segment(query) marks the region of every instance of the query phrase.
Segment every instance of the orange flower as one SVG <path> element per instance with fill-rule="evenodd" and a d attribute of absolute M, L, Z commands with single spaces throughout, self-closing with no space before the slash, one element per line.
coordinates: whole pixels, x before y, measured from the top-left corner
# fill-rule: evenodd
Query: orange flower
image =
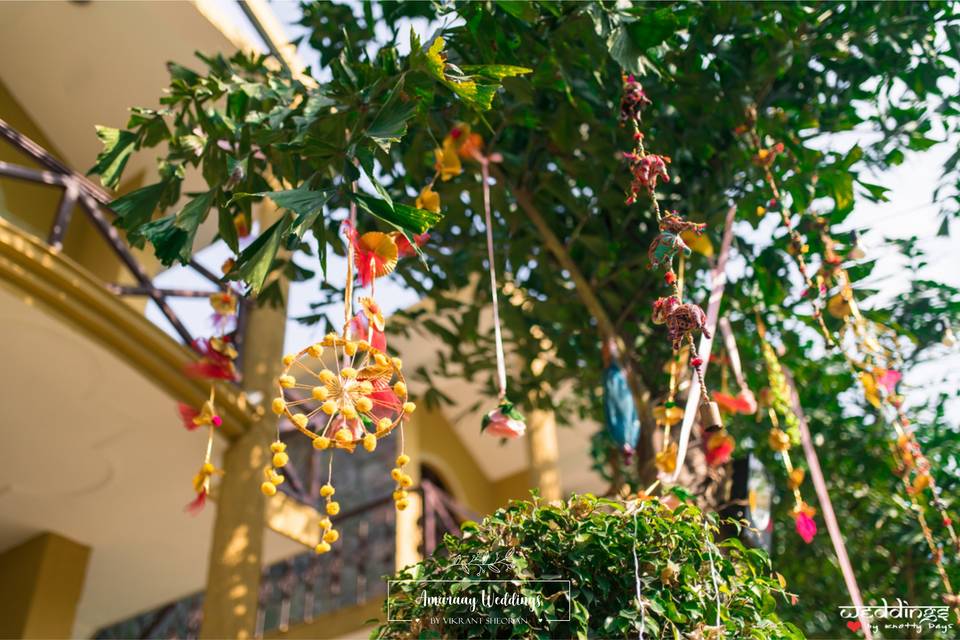
<path fill-rule="evenodd" d="M 372 231 L 360 235 L 347 220 L 344 224 L 356 261 L 356 266 L 361 286 L 368 286 L 374 279 L 391 273 L 396 266 L 398 255 L 398 247 L 392 235 L 377 231 Z"/>
<path fill-rule="evenodd" d="M 439 194 L 432 189 L 432 184 L 424 187 L 417 198 L 415 204 L 417 208 L 426 210 L 435 213 L 440 213 L 440 199 Z"/>
<path fill-rule="evenodd" d="M 462 166 L 458 152 L 458 147 L 456 139 L 452 135 L 448 135 L 444 140 L 441 148 L 435 149 L 435 154 L 436 160 L 435 167 L 442 181 L 447 181 L 456 176 L 462 174 Z"/>
<path fill-rule="evenodd" d="M 479 134 L 467 132 L 461 135 L 462 141 L 459 148 L 459 154 L 461 158 L 468 159 L 477 160 L 482 157 L 483 139 Z"/>

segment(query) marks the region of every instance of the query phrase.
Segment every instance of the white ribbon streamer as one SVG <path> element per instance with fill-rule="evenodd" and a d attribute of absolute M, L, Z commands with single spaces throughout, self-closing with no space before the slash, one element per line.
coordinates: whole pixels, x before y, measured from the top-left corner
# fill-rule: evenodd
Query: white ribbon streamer
<path fill-rule="evenodd" d="M 480 160 L 483 194 L 488 262 L 491 290 L 491 298 L 493 311 L 494 329 L 498 382 L 498 393 L 500 402 L 505 399 L 507 391 L 507 381 L 501 328 L 498 304 L 498 287 L 496 277 L 495 257 L 493 241 L 489 178 L 489 158 L 484 157 Z"/>

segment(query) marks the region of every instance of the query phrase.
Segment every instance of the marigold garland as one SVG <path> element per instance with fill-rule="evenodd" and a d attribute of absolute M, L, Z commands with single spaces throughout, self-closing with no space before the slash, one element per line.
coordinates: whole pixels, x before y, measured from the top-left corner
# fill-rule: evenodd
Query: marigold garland
<path fill-rule="evenodd" d="M 185 367 L 185 372 L 192 377 L 211 380 L 209 398 L 198 408 L 185 403 L 178 403 L 178 411 L 183 425 L 189 432 L 207 426 L 207 442 L 203 463 L 191 482 L 196 496 L 184 509 L 192 514 L 199 513 L 204 507 L 211 490 L 211 479 L 215 476 L 222 476 L 224 471 L 215 467 L 212 460 L 214 429 L 222 425 L 222 419 L 216 410 L 216 389 L 214 384 L 216 380 L 236 381 L 239 377 L 234 362 L 239 355 L 226 332 L 230 322 L 236 315 L 238 308 L 238 299 L 230 289 L 209 295 L 208 299 L 214 311 L 212 321 L 219 334 L 209 338 L 194 340 L 193 347 L 201 357 Z"/>
<path fill-rule="evenodd" d="M 792 492 L 795 504 L 790 513 L 794 518 L 796 531 L 807 544 L 811 543 L 817 531 L 816 523 L 813 518 L 817 511 L 803 499 L 800 489 L 806 473 L 802 468 L 794 466 L 789 451 L 792 446 L 800 443 L 799 418 L 793 410 L 790 400 L 789 387 L 775 350 L 767 339 L 765 327 L 758 315 L 758 334 L 768 377 L 769 388 L 766 394 L 765 402 L 771 425 L 768 441 L 770 448 L 779 454 L 788 479 L 788 487 Z M 785 429 L 781 429 L 781 423 L 778 416 L 782 416 Z"/>
<path fill-rule="evenodd" d="M 956 618 L 960 623 L 960 600 L 954 592 L 942 563 L 943 555 L 942 545 L 937 543 L 925 518 L 919 498 L 925 488 L 932 491 L 934 504 L 953 544 L 960 553 L 960 542 L 935 483 L 928 460 L 924 457 L 902 409 L 904 399 L 894 391 L 901 374 L 894 369 L 894 360 L 881 344 L 878 333 L 891 334 L 896 344 L 896 334 L 888 328 L 867 321 L 859 312 L 849 275 L 842 267 L 843 258 L 836 252 L 836 244 L 829 233 L 829 227 L 825 219 L 819 217 L 816 222 L 824 248 L 823 264 L 815 280 L 811 277 L 804 255 L 809 252 L 809 247 L 794 227 L 772 171 L 776 157 L 785 151 L 782 142 L 765 149 L 756 128 L 757 116 L 755 107 L 751 107 L 747 112 L 746 124 L 739 126 L 735 133 L 747 135 L 755 154 L 753 162 L 763 170 L 764 179 L 774 197 L 769 202 L 771 208 L 779 208 L 781 220 L 790 237 L 789 253 L 794 257 L 806 286 L 804 297 L 810 297 L 814 316 L 827 345 L 840 350 L 854 375 L 862 384 L 865 399 L 876 408 L 892 407 L 896 418 L 887 421 L 894 427 L 896 439 L 891 448 L 912 508 L 915 513 L 946 592 L 945 600 L 952 604 Z M 833 315 L 843 319 L 843 330 L 850 338 L 853 355 L 847 351 L 826 326 L 823 316 L 824 307 Z M 825 303 L 829 281 L 836 283 L 841 291 Z M 855 240 L 848 259 L 858 259 L 864 256 Z M 767 210 L 758 206 L 757 215 L 763 215 Z"/>

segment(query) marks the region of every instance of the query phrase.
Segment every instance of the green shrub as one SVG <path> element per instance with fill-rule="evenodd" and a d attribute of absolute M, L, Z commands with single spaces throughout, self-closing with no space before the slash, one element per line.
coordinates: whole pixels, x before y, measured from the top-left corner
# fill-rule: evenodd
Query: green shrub
<path fill-rule="evenodd" d="M 671 510 L 658 501 L 618 502 L 587 496 L 573 496 L 567 503 L 515 502 L 478 523 L 464 523 L 462 538 L 447 536 L 436 554 L 394 576 L 384 608 L 388 620 L 371 636 L 381 638 L 637 638 L 642 624 L 646 638 L 803 638 L 799 630 L 775 615 L 777 595 L 786 598 L 782 576 L 771 572 L 768 558 L 762 551 L 744 548 L 736 538 L 715 543 L 716 520 L 686 502 Z M 484 590 L 490 596 L 520 595 L 530 599 L 526 602 L 491 605 L 479 597 Z M 716 628 L 717 606 L 712 560 L 720 593 L 720 629 Z M 639 568 L 643 609 L 637 606 L 635 566 Z M 458 598 L 455 602 L 426 600 L 437 595 Z M 550 579 L 568 582 L 537 582 Z M 480 583 L 476 580 L 506 580 Z"/>

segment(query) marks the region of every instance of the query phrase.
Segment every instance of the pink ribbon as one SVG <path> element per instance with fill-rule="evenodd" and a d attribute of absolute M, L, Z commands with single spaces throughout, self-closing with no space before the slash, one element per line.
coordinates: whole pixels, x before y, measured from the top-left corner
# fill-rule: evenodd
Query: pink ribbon
<path fill-rule="evenodd" d="M 706 326 L 711 336 L 715 334 L 723 292 L 727 280 L 725 270 L 732 242 L 733 224 L 736 214 L 736 207 L 731 205 L 726 215 L 724 231 L 716 264 L 711 273 L 711 291 L 708 304 Z M 698 378 L 693 376 L 689 391 L 679 438 L 675 470 L 667 480 L 670 484 L 676 482 L 685 460 L 690 436 L 700 401 L 700 387 Z M 705 378 L 713 340 L 702 333 L 698 348 L 698 354 L 703 360 L 702 369 Z"/>
<path fill-rule="evenodd" d="M 817 495 L 823 517 L 849 594 L 858 616 L 866 640 L 872 640 L 870 620 L 863 606 L 863 602 L 853 569 L 846 551 L 845 544 L 832 505 L 816 451 L 792 375 L 784 367 L 784 376 L 789 387 L 794 412 L 798 419 L 802 445 L 810 473 L 811 480 Z"/>

